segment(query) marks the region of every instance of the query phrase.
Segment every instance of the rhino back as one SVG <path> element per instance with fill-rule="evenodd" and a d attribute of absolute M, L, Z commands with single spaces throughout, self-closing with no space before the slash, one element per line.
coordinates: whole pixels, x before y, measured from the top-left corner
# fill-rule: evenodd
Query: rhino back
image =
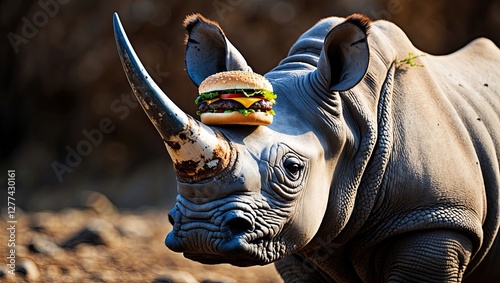
<path fill-rule="evenodd" d="M 500 63 L 500 52 L 494 44 L 485 39 L 479 39 L 454 54 L 443 56 L 426 56 L 420 59 L 424 67 L 401 67 L 396 76 L 393 103 L 394 137 L 393 148 L 380 196 L 374 210 L 374 223 L 379 233 L 373 233 L 379 240 L 405 232 L 435 228 L 453 228 L 468 234 L 472 240 L 475 250 L 469 267 L 473 268 L 482 260 L 493 244 L 499 228 L 499 194 L 500 166 L 500 87 L 498 79 L 500 75 L 497 67 Z"/>
<path fill-rule="evenodd" d="M 468 278 L 472 282 L 479 280 L 490 280 L 497 279 L 500 275 L 500 270 L 491 267 L 500 262 L 500 237 L 498 233 L 500 222 L 499 210 L 500 198 L 499 188 L 500 154 L 500 72 L 497 68 L 500 64 L 500 50 L 489 40 L 482 38 L 474 41 L 461 50 L 451 55 L 437 60 L 449 65 L 454 72 L 442 73 L 447 84 L 443 89 L 445 93 L 453 94 L 452 87 L 458 85 L 457 91 L 458 95 L 450 95 L 449 99 L 456 109 L 469 133 L 479 160 L 479 164 L 483 177 L 484 191 L 479 192 L 484 194 L 486 205 L 486 214 L 483 221 L 483 244 L 477 256 L 471 261 L 471 266 L 475 266 L 482 259 L 482 265 Z M 491 276 L 486 278 L 482 276 Z"/>

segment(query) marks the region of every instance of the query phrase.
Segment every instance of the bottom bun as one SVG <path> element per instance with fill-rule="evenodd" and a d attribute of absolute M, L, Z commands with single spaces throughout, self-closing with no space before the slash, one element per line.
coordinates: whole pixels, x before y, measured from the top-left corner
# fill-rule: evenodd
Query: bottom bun
<path fill-rule="evenodd" d="M 273 119 L 273 115 L 269 114 L 265 112 L 255 112 L 245 115 L 237 111 L 235 111 L 228 113 L 202 113 L 200 117 L 201 117 L 201 122 L 207 125 L 236 125 L 234 124 L 243 125 L 268 125 L 272 123 Z"/>

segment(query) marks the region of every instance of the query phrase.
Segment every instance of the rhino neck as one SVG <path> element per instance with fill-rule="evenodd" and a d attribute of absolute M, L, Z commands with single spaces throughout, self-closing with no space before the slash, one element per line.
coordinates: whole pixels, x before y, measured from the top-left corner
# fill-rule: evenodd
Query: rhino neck
<path fill-rule="evenodd" d="M 339 93 L 342 111 L 340 119 L 344 121 L 344 125 L 347 129 L 348 138 L 336 168 L 341 168 L 335 173 L 330 191 L 329 203 L 324 220 L 316 236 L 304 250 L 305 253 L 313 251 L 326 243 L 338 245 L 342 245 L 352 238 L 362 227 L 371 214 L 373 208 L 377 200 L 392 147 L 392 106 L 393 81 L 396 70 L 394 64 L 377 74 L 374 69 L 384 67 L 381 61 L 371 63 L 373 68 L 369 71 L 362 84 L 349 91 Z"/>
<path fill-rule="evenodd" d="M 395 71 L 394 63 L 387 73 L 384 83 L 380 92 L 380 96 L 378 101 L 376 117 L 376 139 L 370 156 L 363 172 L 357 173 L 362 177 L 357 184 L 357 192 L 355 200 L 355 204 L 349 221 L 336 241 L 342 242 L 352 238 L 363 226 L 370 216 L 378 197 L 389 160 L 393 144 L 393 121 L 392 108 L 393 86 Z"/>
<path fill-rule="evenodd" d="M 343 160 L 347 165 L 351 167 L 351 175 L 347 174 L 333 185 L 332 192 L 339 190 L 351 197 L 338 205 L 344 205 L 346 214 L 344 220 L 344 226 L 332 227 L 340 233 L 331 241 L 341 244 L 349 240 L 360 231 L 371 213 L 378 198 L 386 168 L 388 164 L 393 144 L 393 126 L 392 99 L 394 91 L 394 80 L 397 70 L 396 66 L 397 54 L 394 46 L 386 44 L 390 40 L 375 26 L 371 32 L 369 41 L 371 53 L 369 67 L 364 79 L 354 88 L 346 92 L 340 92 L 341 99 L 344 105 L 345 112 L 344 116 L 346 121 L 354 121 L 354 125 L 349 128 L 355 141 L 351 150 L 356 153 L 352 159 Z M 339 212 L 334 209 L 328 212 L 327 217 L 332 217 Z"/>

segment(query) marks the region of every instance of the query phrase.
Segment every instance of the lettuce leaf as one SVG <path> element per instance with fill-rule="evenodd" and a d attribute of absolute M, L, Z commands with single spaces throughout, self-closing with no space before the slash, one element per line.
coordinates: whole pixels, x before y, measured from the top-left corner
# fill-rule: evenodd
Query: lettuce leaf
<path fill-rule="evenodd" d="M 195 100 L 195 102 L 197 105 L 204 101 L 205 100 L 210 100 L 215 98 L 218 97 L 219 93 L 220 92 L 210 92 L 208 93 L 203 93 L 198 96 Z"/>
<path fill-rule="evenodd" d="M 261 95 L 268 100 L 275 104 L 276 102 L 277 95 L 271 91 L 267 90 L 242 89 L 234 89 L 230 90 L 227 90 L 210 92 L 201 94 L 195 99 L 195 103 L 198 105 L 199 104 L 205 100 L 210 100 L 216 98 L 221 94 L 234 93 L 239 93 L 243 94 L 248 97 L 250 97 L 256 95 Z"/>

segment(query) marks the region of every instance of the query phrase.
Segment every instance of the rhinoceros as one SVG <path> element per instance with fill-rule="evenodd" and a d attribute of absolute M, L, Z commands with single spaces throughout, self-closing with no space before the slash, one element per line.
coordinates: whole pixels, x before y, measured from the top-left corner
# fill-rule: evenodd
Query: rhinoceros
<path fill-rule="evenodd" d="M 172 251 L 183 253 L 185 257 L 206 264 L 229 263 L 240 267 L 274 263 L 285 282 L 491 282 L 500 278 L 499 202 L 500 160 L 500 51 L 489 39 L 480 38 L 448 56 L 433 56 L 416 49 L 402 30 L 388 21 L 372 21 L 363 15 L 355 14 L 346 18 L 332 17 L 321 20 L 299 38 L 279 65 L 264 75 L 271 83 L 278 96 L 273 124 L 266 126 L 207 126 L 184 112 L 167 97 L 148 74 L 133 50 L 116 13 L 114 23 L 116 41 L 125 72 L 135 95 L 162 138 L 174 164 L 178 194 L 175 205 L 168 215 L 173 228 L 164 241 Z M 188 75 L 196 86 L 213 73 L 232 70 L 252 71 L 242 55 L 228 39 L 217 23 L 196 14 L 187 17 L 184 24 L 187 31 L 185 62 Z"/>

